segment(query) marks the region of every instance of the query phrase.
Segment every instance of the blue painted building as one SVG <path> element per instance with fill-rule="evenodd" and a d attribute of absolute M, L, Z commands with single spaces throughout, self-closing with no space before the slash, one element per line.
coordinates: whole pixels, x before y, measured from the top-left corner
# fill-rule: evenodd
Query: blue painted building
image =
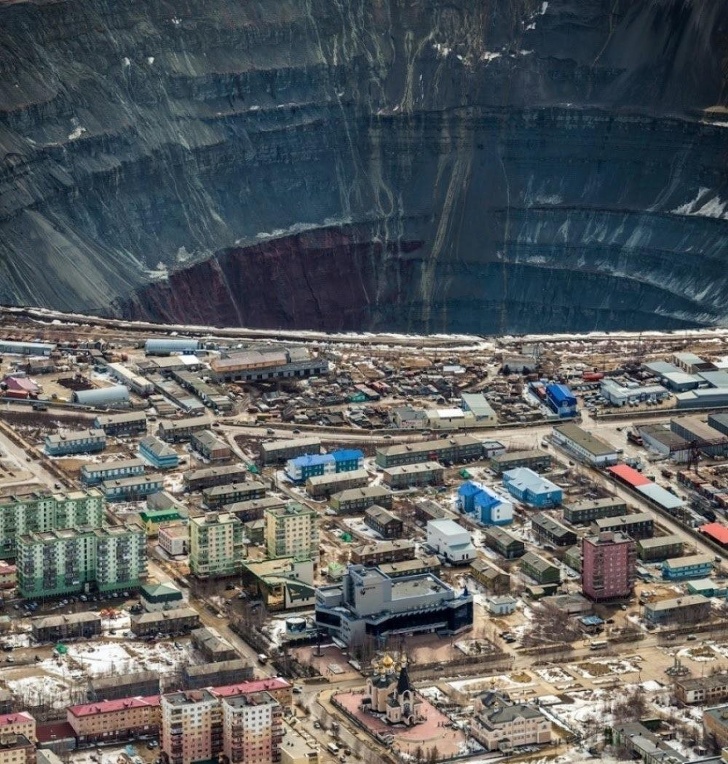
<path fill-rule="evenodd" d="M 665 560 L 662 564 L 662 575 L 665 580 L 678 581 L 697 578 L 697 579 L 709 577 L 713 568 L 713 560 L 710 555 L 704 554 L 696 554 Z"/>
<path fill-rule="evenodd" d="M 176 468 L 179 464 L 179 459 L 178 455 L 172 447 L 154 436 L 148 436 L 141 440 L 139 446 L 139 454 L 148 462 L 157 469 L 171 469 Z"/>
<path fill-rule="evenodd" d="M 355 471 L 364 467 L 364 455 L 362 451 L 355 449 L 344 449 L 332 452 L 335 462 L 335 473 Z"/>
<path fill-rule="evenodd" d="M 513 503 L 486 486 L 474 481 L 468 481 L 461 486 L 458 491 L 458 504 L 460 511 L 471 516 L 478 521 L 486 525 L 507 525 L 513 521 Z"/>
<path fill-rule="evenodd" d="M 100 452 L 106 447 L 106 433 L 100 428 L 80 431 L 67 431 L 45 436 L 45 449 L 48 454 L 54 456 L 63 456 L 67 455 Z"/>
<path fill-rule="evenodd" d="M 350 449 L 345 449 L 326 454 L 310 454 L 297 457 L 287 461 L 285 470 L 286 474 L 293 482 L 302 483 L 311 477 L 323 475 L 354 471 L 363 468 L 364 460 L 364 454 L 360 450 Z"/>
<path fill-rule="evenodd" d="M 109 480 L 141 475 L 145 474 L 145 462 L 141 459 L 129 459 L 125 460 L 97 463 L 90 462 L 81 466 L 80 477 L 81 481 L 86 485 L 94 485 Z"/>
<path fill-rule="evenodd" d="M 577 400 L 569 388 L 565 385 L 553 383 L 546 386 L 546 402 L 552 410 L 562 418 L 574 417 L 577 413 Z"/>
<path fill-rule="evenodd" d="M 510 494 L 522 502 L 540 508 L 559 506 L 563 499 L 563 490 L 552 482 L 530 469 L 526 468 L 517 468 L 503 473 L 503 484 Z"/>

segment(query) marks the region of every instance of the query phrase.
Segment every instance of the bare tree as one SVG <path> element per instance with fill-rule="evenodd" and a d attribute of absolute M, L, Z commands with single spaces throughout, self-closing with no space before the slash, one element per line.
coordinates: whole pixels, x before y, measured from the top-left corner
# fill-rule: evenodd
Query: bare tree
<path fill-rule="evenodd" d="M 530 627 L 523 637 L 523 645 L 530 646 L 564 643 L 569 643 L 573 642 L 581 637 L 581 632 L 577 624 L 554 605 L 549 603 L 539 603 L 532 608 L 533 615 L 530 623 Z"/>
<path fill-rule="evenodd" d="M 639 684 L 626 694 L 619 697 L 615 700 L 612 706 L 612 711 L 617 722 L 625 723 L 639 721 L 645 714 L 647 710 L 647 705 L 644 691 Z"/>

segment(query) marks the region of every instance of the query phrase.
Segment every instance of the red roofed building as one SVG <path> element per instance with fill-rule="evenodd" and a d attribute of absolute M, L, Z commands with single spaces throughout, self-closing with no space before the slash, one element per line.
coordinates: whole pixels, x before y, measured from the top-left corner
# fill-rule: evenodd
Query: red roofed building
<path fill-rule="evenodd" d="M 107 742 L 127 739 L 139 736 L 158 735 L 161 722 L 160 696 L 136 697 L 97 702 L 67 707 L 67 720 L 78 739 L 79 744 Z"/>
<path fill-rule="evenodd" d="M 16 713 L 0 715 L 0 735 L 11 734 L 25 735 L 31 742 L 36 742 L 37 738 L 36 729 L 36 722 L 33 716 L 27 712 Z"/>
<path fill-rule="evenodd" d="M 26 377 L 7 376 L 3 381 L 6 386 L 7 393 L 13 397 L 23 398 L 34 397 L 38 395 L 40 388 L 30 379 Z"/>
<path fill-rule="evenodd" d="M 210 693 L 218 698 L 229 697 L 236 695 L 245 695 L 260 692 L 267 692 L 282 705 L 286 706 L 290 706 L 292 702 L 292 685 L 285 680 L 279 677 L 265 679 L 253 680 L 237 684 L 218 687 L 209 688 Z"/>
<path fill-rule="evenodd" d="M 704 525 L 699 528 L 700 532 L 709 537 L 723 546 L 728 546 L 728 527 L 716 522 Z"/>
<path fill-rule="evenodd" d="M 619 481 L 633 488 L 644 485 L 649 485 L 652 481 L 633 468 L 626 465 L 622 464 L 608 468 L 608 472 Z"/>

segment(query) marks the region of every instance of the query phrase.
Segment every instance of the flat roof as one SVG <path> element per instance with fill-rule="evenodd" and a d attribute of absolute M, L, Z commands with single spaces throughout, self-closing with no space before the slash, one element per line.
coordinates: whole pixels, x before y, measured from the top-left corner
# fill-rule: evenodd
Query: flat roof
<path fill-rule="evenodd" d="M 642 549 L 658 548 L 662 546 L 681 544 L 683 543 L 683 539 L 677 534 L 668 534 L 668 535 L 638 540 L 638 544 Z"/>
<path fill-rule="evenodd" d="M 644 608 L 648 610 L 659 611 L 670 610 L 684 608 L 700 604 L 710 604 L 710 600 L 701 594 L 693 594 L 691 595 L 683 595 L 680 597 L 663 600 L 653 603 L 645 603 Z"/>
<path fill-rule="evenodd" d="M 438 461 L 428 461 L 410 465 L 403 465 L 390 467 L 383 470 L 383 474 L 388 474 L 389 476 L 424 473 L 445 469 Z M 342 473 L 346 474 L 350 473 Z"/>
<path fill-rule="evenodd" d="M 677 569 L 699 565 L 703 565 L 712 564 L 713 559 L 710 555 L 704 554 L 694 554 L 666 560 L 662 563 L 664 567 Z"/>
<path fill-rule="evenodd" d="M 482 446 L 482 442 L 476 438 L 469 435 L 455 435 L 451 437 L 413 443 L 397 444 L 387 447 L 377 449 L 377 452 L 387 456 L 391 456 L 410 453 L 435 452 L 451 447 Z"/>
<path fill-rule="evenodd" d="M 657 484 L 652 483 L 645 485 L 637 486 L 636 490 L 648 497 L 666 509 L 674 509 L 684 506 L 685 502 L 681 499 Z"/>
<path fill-rule="evenodd" d="M 616 448 L 599 438 L 584 430 L 574 423 L 568 423 L 563 425 L 555 426 L 554 431 L 559 433 L 584 449 L 594 456 L 604 456 L 616 454 Z"/>
<path fill-rule="evenodd" d="M 619 507 L 626 506 L 626 502 L 618 497 L 613 496 L 603 498 L 586 500 L 567 505 L 565 506 L 572 511 L 580 511 L 594 508 Z"/>
<path fill-rule="evenodd" d="M 536 450 L 520 450 L 518 451 L 510 451 L 492 456 L 491 460 L 498 463 L 506 463 L 510 461 L 515 461 L 544 458 L 551 459 L 551 455 L 548 452 Z"/>

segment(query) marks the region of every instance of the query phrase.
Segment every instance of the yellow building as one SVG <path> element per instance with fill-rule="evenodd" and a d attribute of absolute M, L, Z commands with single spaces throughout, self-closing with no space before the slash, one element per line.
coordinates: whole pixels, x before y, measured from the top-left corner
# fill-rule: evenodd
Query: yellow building
<path fill-rule="evenodd" d="M 18 734 L 0 733 L 0 761 L 4 764 L 35 764 L 35 746 L 26 736 Z"/>
<path fill-rule="evenodd" d="M 36 731 L 36 722 L 33 716 L 27 712 L 20 712 L 10 714 L 0 715 L 0 736 L 5 735 L 20 735 L 24 736 L 33 743 L 37 742 Z"/>
<path fill-rule="evenodd" d="M 126 698 L 67 707 L 67 721 L 73 729 L 80 743 L 101 743 L 133 737 L 157 735 L 161 721 L 160 696 Z"/>

